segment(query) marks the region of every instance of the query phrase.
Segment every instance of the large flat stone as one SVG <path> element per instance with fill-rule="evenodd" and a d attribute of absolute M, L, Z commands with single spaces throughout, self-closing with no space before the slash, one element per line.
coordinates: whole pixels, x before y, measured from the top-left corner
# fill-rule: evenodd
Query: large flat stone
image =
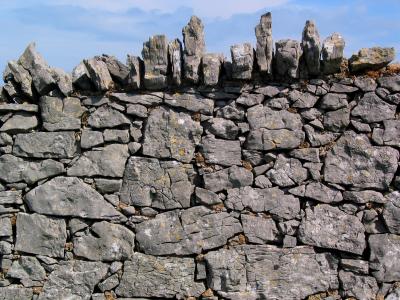
<path fill-rule="evenodd" d="M 216 139 L 215 137 L 210 135 L 203 138 L 202 141 L 201 150 L 206 162 L 210 164 L 216 164 L 228 167 L 234 165 L 241 165 L 241 149 L 239 141 L 233 141 L 220 139 Z"/>
<path fill-rule="evenodd" d="M 88 121 L 88 125 L 94 128 L 111 128 L 121 126 L 126 126 L 131 124 L 130 120 L 126 116 L 120 112 L 114 109 L 109 106 L 105 105 L 106 106 L 102 106 L 89 116 Z"/>
<path fill-rule="evenodd" d="M 165 94 L 165 98 L 164 102 L 168 105 L 172 107 L 184 108 L 188 111 L 193 112 L 198 112 L 207 115 L 213 115 L 214 100 L 205 98 L 198 94 L 180 93 L 176 93 L 174 94 Z"/>

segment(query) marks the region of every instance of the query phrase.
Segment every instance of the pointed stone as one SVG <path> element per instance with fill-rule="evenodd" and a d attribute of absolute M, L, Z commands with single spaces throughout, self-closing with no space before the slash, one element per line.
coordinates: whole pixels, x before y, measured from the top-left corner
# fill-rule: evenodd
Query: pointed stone
<path fill-rule="evenodd" d="M 79 89 L 82 90 L 87 91 L 92 89 L 92 84 L 91 82 L 89 73 L 83 61 L 80 63 L 73 69 L 72 74 L 72 82 L 74 87 Z"/>
<path fill-rule="evenodd" d="M 183 60 L 182 56 L 183 56 L 182 44 L 179 39 L 175 39 L 168 44 L 168 54 L 169 60 L 171 67 L 172 84 L 177 86 L 181 85 L 182 79 L 182 66 Z"/>
<path fill-rule="evenodd" d="M 343 60 L 344 54 L 343 54 L 345 46 L 345 41 L 342 36 L 338 33 L 334 33 L 326 38 L 323 43 L 322 50 L 322 69 L 324 74 L 332 74 L 341 72 L 340 68 Z"/>
<path fill-rule="evenodd" d="M 29 98 L 32 99 L 33 97 L 32 82 L 32 78 L 29 72 L 21 66 L 21 65 L 14 61 L 9 61 L 3 75 L 3 78 L 5 82 L 13 81 L 18 84 L 20 88 L 22 93 Z"/>
<path fill-rule="evenodd" d="M 106 63 L 98 59 L 94 58 L 86 60 L 84 60 L 84 63 L 88 72 L 90 78 L 97 91 L 106 91 L 110 89 L 113 85 L 113 81 L 107 67 Z"/>
<path fill-rule="evenodd" d="M 157 35 L 150 37 L 149 41 L 143 44 L 142 56 L 144 61 L 144 84 L 145 88 L 151 90 L 164 89 L 167 85 L 167 81 L 168 53 L 168 47 L 167 40 L 165 35 Z"/>
<path fill-rule="evenodd" d="M 302 47 L 304 60 L 308 75 L 314 76 L 319 74 L 320 70 L 320 57 L 321 51 L 320 36 L 315 24 L 313 20 L 307 20 L 303 31 L 302 38 L 302 44 L 301 42 Z"/>
<path fill-rule="evenodd" d="M 55 80 L 56 80 L 57 84 L 58 87 L 62 94 L 67 97 L 68 96 L 73 92 L 72 79 L 71 75 L 63 70 L 59 68 L 54 68 L 50 71 L 52 71 L 52 75 Z"/>
<path fill-rule="evenodd" d="M 356 54 L 355 54 L 350 58 L 349 63 L 350 71 L 355 73 L 372 70 L 377 70 L 384 67 L 394 60 L 396 56 L 395 50 L 392 46 L 392 48 L 373 47 L 371 48 L 363 48 Z"/>
<path fill-rule="evenodd" d="M 287 39 L 285 40 L 281 40 L 276 43 L 275 64 L 277 75 L 281 77 L 298 78 L 299 76 L 299 63 L 302 52 L 299 42 L 294 40 Z"/>
<path fill-rule="evenodd" d="M 252 75 L 254 60 L 254 52 L 252 47 L 250 43 L 246 43 L 242 44 L 238 44 L 231 46 L 232 70 L 232 79 L 239 79 L 246 80 L 251 79 Z"/>
<path fill-rule="evenodd" d="M 209 54 L 204 54 L 202 59 L 203 75 L 203 81 L 204 85 L 209 86 L 213 86 L 217 85 L 220 77 L 220 74 L 224 58 L 222 54 L 214 53 L 207 53 Z"/>
<path fill-rule="evenodd" d="M 192 16 L 188 24 L 182 29 L 183 39 L 185 47 L 184 52 L 184 75 L 185 79 L 191 83 L 196 84 L 199 80 L 199 69 L 202 57 L 205 51 L 204 28 L 202 21 L 196 16 Z"/>
<path fill-rule="evenodd" d="M 141 58 L 137 56 L 128 55 L 127 58 L 127 64 L 129 71 L 129 73 L 127 81 L 127 87 L 130 89 L 135 90 L 140 89 L 142 82 L 143 72 L 144 66 L 143 62 Z"/>
<path fill-rule="evenodd" d="M 256 57 L 258 66 L 260 71 L 269 75 L 273 74 L 272 73 L 273 45 L 272 32 L 272 16 L 270 12 L 266 13 L 260 17 L 260 22 L 255 28 L 255 33 L 257 41 L 256 50 Z"/>
<path fill-rule="evenodd" d="M 103 55 L 97 58 L 102 61 L 106 64 L 106 65 L 109 72 L 112 78 L 121 85 L 124 86 L 127 84 L 128 77 L 129 73 L 129 69 L 126 65 L 119 61 L 116 57 L 103 54 Z"/>

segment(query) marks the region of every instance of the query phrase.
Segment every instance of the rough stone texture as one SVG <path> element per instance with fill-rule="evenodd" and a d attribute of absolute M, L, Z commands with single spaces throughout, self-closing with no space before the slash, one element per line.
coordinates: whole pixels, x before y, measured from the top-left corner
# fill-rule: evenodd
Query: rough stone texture
<path fill-rule="evenodd" d="M 290 249 L 282 249 L 269 245 L 245 245 L 235 247 L 229 250 L 225 249 L 207 253 L 205 257 L 210 273 L 208 280 L 210 287 L 223 297 L 229 299 L 303 299 L 310 295 L 330 289 L 336 289 L 339 285 L 337 277 L 337 261 L 328 253 L 315 253 L 311 247 L 301 247 Z"/>
<path fill-rule="evenodd" d="M 320 70 L 320 61 L 321 51 L 320 36 L 315 24 L 313 20 L 308 20 L 305 25 L 302 36 L 302 42 L 301 44 L 303 52 L 303 56 L 306 68 L 307 68 L 307 72 L 310 76 L 314 76 L 319 74 Z"/>
<path fill-rule="evenodd" d="M 389 104 L 383 100 L 374 93 L 366 93 L 363 98 L 359 101 L 358 105 L 352 110 L 351 114 L 354 116 L 360 117 L 362 120 L 368 123 L 378 122 L 390 119 L 394 119 L 396 111 L 396 106 Z"/>
<path fill-rule="evenodd" d="M 144 75 L 143 82 L 145 88 L 150 90 L 161 89 L 165 88 L 167 85 L 167 80 L 168 52 L 168 47 L 167 40 L 165 35 L 158 35 L 150 37 L 149 41 L 144 43 L 142 53 L 144 64 Z"/>
<path fill-rule="evenodd" d="M 356 275 L 350 272 L 340 271 L 339 274 L 339 279 L 344 291 L 344 295 L 348 297 L 355 297 L 356 299 L 375 300 L 379 288 L 377 283 L 374 277 Z"/>
<path fill-rule="evenodd" d="M 266 13 L 260 17 L 260 22 L 255 28 L 255 33 L 257 41 L 256 48 L 256 57 L 258 66 L 260 71 L 269 75 L 273 74 L 272 73 L 273 45 L 272 34 L 272 16 L 270 12 Z"/>
<path fill-rule="evenodd" d="M 169 106 L 177 108 L 182 108 L 190 112 L 201 113 L 207 115 L 212 115 L 214 107 L 214 100 L 205 98 L 198 94 L 184 94 L 177 93 L 173 94 L 165 94 L 165 98 L 164 102 Z"/>
<path fill-rule="evenodd" d="M 252 172 L 243 167 L 233 166 L 234 167 L 227 168 L 216 172 L 204 174 L 203 179 L 205 188 L 211 191 L 216 192 L 223 190 L 227 190 L 233 188 L 238 188 L 252 185 L 253 181 L 253 176 Z"/>
<path fill-rule="evenodd" d="M 218 84 L 221 70 L 224 58 L 222 54 L 214 53 L 208 53 L 203 55 L 202 59 L 203 77 L 203 83 L 208 86 L 214 86 Z"/>
<path fill-rule="evenodd" d="M 241 219 L 243 226 L 243 231 L 247 238 L 250 243 L 261 244 L 278 241 L 278 236 L 279 232 L 275 223 L 271 218 L 258 217 L 250 215 L 242 215 Z"/>
<path fill-rule="evenodd" d="M 311 208 L 307 208 L 305 217 L 300 224 L 298 238 L 305 244 L 326 248 L 339 250 L 361 255 L 365 249 L 366 245 L 363 225 L 356 216 L 349 215 L 341 211 L 337 208 L 326 204 L 322 204 Z"/>
<path fill-rule="evenodd" d="M 338 33 L 334 33 L 329 36 L 323 41 L 322 50 L 322 69 L 325 74 L 330 74 L 339 73 L 341 68 L 342 60 L 343 62 L 345 42 L 342 36 Z"/>
<path fill-rule="evenodd" d="M 46 272 L 39 262 L 35 257 L 25 256 L 21 256 L 18 260 L 14 261 L 10 269 L 7 273 L 7 277 L 20 279 L 24 286 L 31 286 L 40 285 L 40 282 L 44 280 L 46 276 Z"/>
<path fill-rule="evenodd" d="M 175 39 L 168 44 L 168 58 L 170 62 L 171 69 L 172 75 L 172 83 L 177 86 L 181 85 L 182 80 L 183 66 L 183 55 L 182 44 L 179 39 Z"/>
<path fill-rule="evenodd" d="M 231 50 L 232 66 L 232 79 L 241 79 L 246 80 L 251 79 L 252 75 L 254 60 L 254 56 L 253 49 L 250 43 L 245 43 L 243 44 L 239 44 L 231 46 L 230 52 Z"/>
<path fill-rule="evenodd" d="M 276 67 L 275 65 L 277 75 L 281 77 L 298 78 L 299 76 L 299 63 L 302 52 L 300 44 L 298 41 L 292 40 L 286 39 L 288 40 L 281 40 L 276 43 L 275 61 Z"/>
<path fill-rule="evenodd" d="M 195 297 L 199 297 L 205 290 L 203 283 L 194 281 L 195 265 L 193 259 L 189 258 L 161 257 L 146 255 L 139 253 L 134 253 L 132 260 L 124 262 L 124 272 L 120 284 L 116 290 L 116 294 L 123 297 L 163 297 L 170 298 L 185 299 L 190 296 Z"/>
<path fill-rule="evenodd" d="M 127 67 L 129 68 L 129 72 L 127 80 L 127 85 L 129 89 L 135 90 L 140 88 L 142 84 L 142 80 L 143 68 L 144 68 L 142 59 L 141 58 L 137 56 L 133 56 L 128 54 L 127 59 Z"/>
<path fill-rule="evenodd" d="M 94 128 L 111 128 L 119 126 L 127 125 L 131 124 L 130 120 L 122 113 L 114 109 L 109 106 L 102 106 L 96 110 L 93 114 L 91 114 L 88 120 L 88 125 Z"/>
<path fill-rule="evenodd" d="M 395 59 L 395 48 L 388 48 L 374 47 L 372 48 L 363 48 L 356 54 L 355 54 L 350 58 L 349 63 L 350 70 L 355 73 L 360 72 L 367 70 L 376 70 L 381 68 L 387 65 Z"/>
<path fill-rule="evenodd" d="M 8 286 L 6 287 L 0 287 L 0 299 L 5 300 L 12 300 L 16 299 L 23 300 L 31 300 L 33 295 L 33 293 L 32 289 L 25 288 L 16 286 Z"/>
<path fill-rule="evenodd" d="M 38 126 L 38 122 L 37 117 L 31 114 L 23 112 L 18 112 L 20 113 L 16 113 L 3 124 L 0 128 L 0 132 L 14 133 L 29 132 L 33 129 L 34 129 Z"/>
<path fill-rule="evenodd" d="M 394 191 L 386 196 L 387 202 L 386 204 L 385 202 L 384 209 L 382 215 L 385 223 L 390 233 L 396 234 L 400 234 L 400 192 L 398 191 Z"/>
<path fill-rule="evenodd" d="M 212 136 L 207 136 L 202 139 L 202 144 L 201 148 L 206 162 L 210 164 L 218 164 L 224 166 L 241 165 L 241 149 L 239 141 L 230 141 L 226 140 L 218 139 Z"/>
<path fill-rule="evenodd" d="M 84 60 L 84 63 L 90 79 L 92 82 L 96 90 L 101 91 L 106 91 L 113 87 L 113 82 L 106 63 L 96 58 L 91 58 L 93 59 Z"/>

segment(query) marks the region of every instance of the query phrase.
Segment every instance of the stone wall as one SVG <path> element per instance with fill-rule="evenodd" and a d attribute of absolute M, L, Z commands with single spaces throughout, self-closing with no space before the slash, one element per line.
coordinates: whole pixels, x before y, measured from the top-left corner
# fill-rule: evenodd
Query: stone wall
<path fill-rule="evenodd" d="M 9 62 L 5 71 L 0 109 L 0 299 L 107 299 L 385 299 L 400 299 L 400 175 L 398 171 L 400 136 L 398 108 L 400 101 L 400 78 L 390 66 L 382 70 L 395 56 L 392 48 L 363 49 L 348 61 L 343 57 L 344 40 L 335 33 L 321 45 L 315 23 L 307 21 L 301 43 L 290 40 L 278 41 L 273 52 L 271 14 L 265 14 L 256 28 L 257 43 L 255 51 L 249 43 L 231 46 L 232 62 L 228 62 L 221 54 L 206 54 L 202 21 L 194 16 L 183 30 L 184 45 L 177 39 L 169 43 L 164 36 L 154 36 L 144 44 L 142 58 L 130 54 L 125 65 L 107 54 L 85 60 L 75 68 L 72 75 L 50 67 L 31 43 L 18 60 Z"/>

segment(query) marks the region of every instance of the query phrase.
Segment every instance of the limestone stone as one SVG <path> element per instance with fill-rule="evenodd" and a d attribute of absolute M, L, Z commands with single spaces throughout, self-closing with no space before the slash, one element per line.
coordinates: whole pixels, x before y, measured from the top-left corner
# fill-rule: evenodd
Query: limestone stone
<path fill-rule="evenodd" d="M 352 72 L 356 73 L 369 70 L 376 70 L 386 66 L 395 59 L 395 48 L 389 48 L 373 47 L 371 48 L 362 48 L 357 54 L 353 54 L 349 61 L 349 67 Z"/>
<path fill-rule="evenodd" d="M 196 187 L 195 189 L 196 201 L 197 203 L 210 206 L 213 205 L 220 204 L 223 202 L 222 201 L 218 195 L 218 194 L 215 193 L 206 189 L 200 188 L 201 187 Z"/>
<path fill-rule="evenodd" d="M 330 111 L 324 114 L 323 121 L 324 128 L 330 131 L 335 132 L 341 132 L 345 130 L 348 126 L 350 123 L 350 109 L 346 108 L 342 108 L 334 111 Z"/>
<path fill-rule="evenodd" d="M 17 260 L 15 260 L 10 268 L 7 273 L 7 277 L 15 278 L 21 280 L 24 286 L 28 286 L 41 285 L 34 282 L 39 282 L 44 280 L 46 276 L 46 272 L 39 262 L 37 258 L 28 256 L 22 256 Z"/>
<path fill-rule="evenodd" d="M 123 114 L 120 112 L 107 105 L 106 106 L 102 106 L 89 116 L 88 121 L 88 125 L 94 128 L 110 128 L 127 125 L 131 124 L 130 120 Z"/>
<path fill-rule="evenodd" d="M 128 78 L 130 70 L 129 69 L 126 65 L 121 62 L 114 56 L 104 54 L 101 56 L 95 58 L 102 61 L 106 64 L 108 70 L 111 77 L 114 81 L 119 83 L 122 86 L 126 86 L 128 82 Z"/>
<path fill-rule="evenodd" d="M 295 149 L 289 152 L 290 156 L 303 160 L 311 162 L 318 163 L 320 162 L 320 152 L 318 148 L 302 148 L 298 149 Z"/>
<path fill-rule="evenodd" d="M 326 110 L 337 110 L 341 108 L 347 107 L 348 103 L 347 98 L 348 100 L 348 96 L 345 94 L 327 93 L 329 94 L 324 95 L 321 100 L 319 104 L 319 108 Z"/>
<path fill-rule="evenodd" d="M 294 158 L 288 158 L 280 154 L 276 159 L 275 163 L 273 168 L 267 171 L 266 175 L 270 180 L 273 183 L 281 187 L 286 187 L 295 185 L 299 185 L 307 179 L 307 169 L 304 168 L 299 160 Z"/>
<path fill-rule="evenodd" d="M 358 275 L 354 274 L 351 272 L 339 271 L 339 278 L 342 288 L 344 291 L 344 296 L 351 297 L 355 297 L 356 299 L 375 300 L 379 289 L 378 285 L 374 277 Z"/>
<path fill-rule="evenodd" d="M 335 141 L 342 134 L 338 133 L 335 133 L 327 131 L 326 132 L 316 131 L 312 126 L 308 125 L 304 125 L 304 130 L 306 134 L 308 140 L 311 144 L 314 147 L 318 147 L 326 145 L 331 143 Z"/>
<path fill-rule="evenodd" d="M 140 57 L 127 54 L 127 60 L 126 64 L 128 68 L 129 72 L 127 80 L 127 88 L 129 89 L 136 90 L 140 88 L 142 84 L 143 71 L 144 67 L 142 59 Z"/>
<path fill-rule="evenodd" d="M 221 118 L 213 118 L 209 124 L 210 124 L 208 129 L 210 133 L 218 137 L 225 139 L 233 140 L 236 139 L 236 138 L 239 133 L 239 129 L 237 125 L 232 121 Z"/>
<path fill-rule="evenodd" d="M 299 68 L 300 58 L 302 54 L 302 50 L 299 42 L 294 40 L 287 39 L 285 40 L 281 40 L 276 43 L 275 62 L 277 75 L 281 77 L 298 78 L 299 76 Z"/>
<path fill-rule="evenodd" d="M 5 204 L 23 204 L 22 197 L 22 193 L 21 191 L 17 191 L 10 190 L 6 191 L 0 191 L 0 204 L 4 205 Z"/>
<path fill-rule="evenodd" d="M 254 94 L 246 93 L 242 93 L 239 98 L 236 99 L 236 103 L 240 104 L 244 106 L 249 107 L 260 104 L 264 101 L 264 95 L 260 94 Z"/>
<path fill-rule="evenodd" d="M 113 143 L 111 142 L 117 143 L 121 143 L 125 144 L 129 143 L 130 139 L 130 134 L 128 129 L 121 129 L 123 130 L 117 129 L 105 129 L 103 133 L 105 143 Z"/>
<path fill-rule="evenodd" d="M 242 215 L 241 218 L 244 233 L 250 243 L 261 244 L 266 244 L 271 242 L 275 242 L 279 240 L 279 232 L 275 223 L 272 218 L 268 218 L 260 217 L 249 215 Z"/>
<path fill-rule="evenodd" d="M 168 43 L 168 57 L 171 66 L 172 80 L 173 85 L 180 86 L 182 82 L 183 70 L 183 53 L 182 44 L 180 40 L 176 39 Z"/>
<path fill-rule="evenodd" d="M 28 70 L 27 70 L 15 61 L 9 61 L 7 64 L 6 69 L 3 74 L 3 78 L 5 82 L 13 81 L 14 82 L 18 84 L 20 88 L 22 93 L 29 98 L 32 99 L 34 95 L 33 93 L 32 86 L 32 78 Z"/>
<path fill-rule="evenodd" d="M 12 286 L 2 287 L 0 287 L 0 299 L 5 300 L 12 300 L 16 299 L 21 300 L 31 300 L 33 296 L 33 289 L 21 287 L 13 285 Z"/>
<path fill-rule="evenodd" d="M 338 33 L 334 33 L 329 36 L 323 41 L 322 50 L 322 69 L 325 74 L 330 74 L 339 73 L 341 70 L 341 65 L 343 60 L 344 54 L 345 42 L 342 36 Z"/>
<path fill-rule="evenodd" d="M 202 139 L 201 150 L 206 162 L 210 164 L 216 164 L 224 166 L 241 165 L 241 149 L 239 141 L 230 141 L 221 139 L 217 139 L 213 136 L 209 135 Z"/>
<path fill-rule="evenodd" d="M 218 53 L 208 53 L 203 55 L 202 60 L 203 82 L 206 86 L 214 86 L 218 84 L 224 59 L 223 55 Z"/>
<path fill-rule="evenodd" d="M 252 78 L 252 74 L 254 61 L 254 51 L 250 43 L 246 43 L 242 44 L 238 44 L 231 46 L 230 50 L 231 54 L 232 62 L 232 78 L 237 79 L 248 80 Z"/>
<path fill-rule="evenodd" d="M 72 74 L 72 82 L 74 87 L 85 91 L 91 90 L 94 87 L 91 81 L 89 73 L 84 62 L 82 61 L 73 69 Z"/>
<path fill-rule="evenodd" d="M 256 57 L 259 70 L 264 73 L 268 75 L 272 74 L 273 45 L 272 32 L 272 16 L 270 12 L 263 14 L 260 18 L 260 22 L 255 28 L 255 33 L 257 42 L 256 47 Z"/>
<path fill-rule="evenodd" d="M 34 104 L 22 103 L 24 104 L 10 103 L 0 103 L 0 113 L 11 112 L 26 112 L 35 113 L 39 111 L 38 105 Z"/>
<path fill-rule="evenodd" d="M 165 94 L 165 99 L 164 101 L 167 105 L 172 107 L 183 108 L 188 111 L 193 112 L 198 112 L 207 115 L 212 115 L 214 107 L 214 101 L 211 99 L 205 98 L 198 94 L 180 93 L 173 94 Z"/>
<path fill-rule="evenodd" d="M 36 128 L 38 125 L 38 120 L 36 116 L 29 113 L 23 112 L 19 112 L 14 114 L 5 122 L 3 124 L 0 128 L 0 132 L 7 132 L 11 134 L 19 133 L 24 132 L 29 132 Z"/>
<path fill-rule="evenodd" d="M 143 83 L 145 88 L 149 90 L 164 89 L 167 85 L 167 79 L 168 55 L 168 46 L 167 39 L 165 35 L 156 35 L 149 38 L 149 41 L 143 43 L 142 55 L 144 63 L 144 72 Z"/>
<path fill-rule="evenodd" d="M 164 93 L 155 92 L 153 93 L 140 94 L 126 93 L 111 93 L 110 96 L 111 99 L 119 101 L 126 103 L 135 104 L 139 104 L 147 107 L 152 106 L 159 104 L 163 102 Z"/>
<path fill-rule="evenodd" d="M 358 204 L 365 204 L 371 202 L 383 204 L 387 201 L 385 197 L 379 192 L 372 190 L 365 190 L 361 191 L 345 191 L 343 192 L 343 196 L 344 200 L 354 202 Z"/>
<path fill-rule="evenodd" d="M 101 91 L 103 92 L 108 90 L 113 87 L 113 81 L 109 71 L 106 63 L 99 59 L 95 57 L 90 59 L 84 60 L 84 63 L 90 79 L 94 86 L 97 91 Z"/>
<path fill-rule="evenodd" d="M 306 185 L 305 197 L 307 197 L 314 200 L 325 203 L 336 203 L 342 201 L 343 199 L 342 193 L 340 191 L 325 185 L 319 182 L 312 182 Z"/>
<path fill-rule="evenodd" d="M 305 26 L 303 30 L 301 47 L 302 45 L 303 56 L 308 76 L 314 76 L 320 74 L 320 66 L 321 46 L 319 33 L 313 20 L 307 20 Z"/>
<path fill-rule="evenodd" d="M 384 101 L 374 93 L 370 92 L 365 94 L 363 98 L 359 101 L 357 106 L 352 110 L 351 115 L 353 116 L 360 117 L 364 121 L 368 123 L 379 122 L 390 119 L 394 119 L 396 111 L 396 105 L 391 105 Z"/>
<path fill-rule="evenodd" d="M 236 166 L 232 166 L 232 167 L 211 173 L 207 173 L 203 175 L 204 184 L 205 188 L 213 192 L 218 192 L 223 190 L 227 190 L 233 188 L 238 188 L 252 185 L 253 181 L 253 173 L 245 168 Z"/>
<path fill-rule="evenodd" d="M 384 221 L 390 233 L 396 234 L 400 234 L 400 193 L 399 191 L 395 191 L 385 196 L 388 201 L 385 203 L 384 208 L 382 215 Z"/>
<path fill-rule="evenodd" d="M 11 219 L 7 217 L 1 217 L 0 220 L 0 237 L 9 237 L 13 235 L 12 225 L 11 223 Z"/>
<path fill-rule="evenodd" d="M 73 91 L 73 87 L 72 78 L 71 74 L 70 74 L 59 68 L 53 68 L 52 70 L 51 68 L 52 75 L 57 84 L 58 88 L 62 95 L 67 96 L 65 97 L 70 96 Z"/>
<path fill-rule="evenodd" d="M 318 99 L 318 97 L 311 94 L 312 93 L 304 92 L 304 93 L 297 90 L 292 90 L 289 94 L 289 98 L 292 103 L 292 107 L 297 108 L 311 108 L 314 106 Z"/>
<path fill-rule="evenodd" d="M 378 82 L 380 86 L 389 90 L 392 92 L 400 92 L 400 76 L 398 75 L 394 75 L 390 76 L 383 76 L 377 79 Z"/>

